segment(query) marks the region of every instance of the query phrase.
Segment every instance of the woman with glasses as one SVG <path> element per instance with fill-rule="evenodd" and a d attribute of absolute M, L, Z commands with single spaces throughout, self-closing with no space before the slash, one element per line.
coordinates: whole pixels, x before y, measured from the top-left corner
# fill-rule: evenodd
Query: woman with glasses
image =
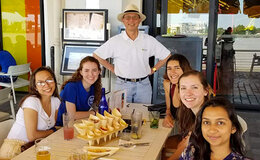
<path fill-rule="evenodd" d="M 98 106 L 100 102 L 102 85 L 101 80 L 101 69 L 98 60 L 91 56 L 87 56 L 81 60 L 79 67 L 69 80 L 68 80 L 62 85 L 61 90 L 62 90 L 60 94 L 62 101 L 58 112 L 58 116 L 56 126 L 63 126 L 62 118 L 62 114 L 66 112 L 73 116 L 74 119 L 80 119 L 89 117 L 90 114 L 95 114 Z"/>
<path fill-rule="evenodd" d="M 21 146 L 38 138 L 46 137 L 56 131 L 55 124 L 58 110 L 60 103 L 56 79 L 54 74 L 52 70 L 48 67 L 42 66 L 34 71 L 30 79 L 29 90 L 29 94 L 22 99 L 19 104 L 20 107 L 18 111 L 16 116 L 16 120 L 13 125 L 0 150 L 0 158 L 11 158 L 15 156 L 21 152 Z"/>

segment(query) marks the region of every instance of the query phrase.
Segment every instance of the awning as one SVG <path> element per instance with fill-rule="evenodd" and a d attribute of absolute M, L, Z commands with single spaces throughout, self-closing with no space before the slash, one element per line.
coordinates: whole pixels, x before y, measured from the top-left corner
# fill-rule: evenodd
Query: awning
<path fill-rule="evenodd" d="M 240 4 L 239 0 L 219 0 L 219 14 L 237 14 L 240 10 Z"/>
<path fill-rule="evenodd" d="M 168 13 L 179 13 L 181 9 L 183 13 L 209 13 L 209 0 L 168 0 Z M 240 5 L 239 0 L 219 0 L 219 13 L 222 14 L 237 14 L 240 10 Z"/>
<path fill-rule="evenodd" d="M 243 9 L 244 14 L 247 14 L 249 18 L 259 18 L 260 16 L 260 0 L 244 0 L 244 11 Z"/>
<path fill-rule="evenodd" d="M 208 13 L 209 11 L 209 0 L 168 0 L 168 13 L 179 13 L 181 9 L 183 13 Z"/>
<path fill-rule="evenodd" d="M 208 13 L 209 11 L 209 0 L 168 0 L 168 13 L 178 13 L 182 10 L 183 13 Z M 241 11 L 240 8 L 240 4 L 239 0 L 219 0 L 219 14 L 237 14 Z M 259 18 L 260 16 L 260 0 L 244 0 L 243 5 L 243 13 L 248 15 L 248 17 L 253 18 Z"/>

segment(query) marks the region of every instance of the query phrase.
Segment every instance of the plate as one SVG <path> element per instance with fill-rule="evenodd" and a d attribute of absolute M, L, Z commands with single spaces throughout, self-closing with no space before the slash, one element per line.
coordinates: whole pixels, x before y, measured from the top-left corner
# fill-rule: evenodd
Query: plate
<path fill-rule="evenodd" d="M 100 156 L 104 155 L 109 154 L 109 156 L 110 156 L 117 152 L 120 149 L 117 147 L 106 147 L 90 146 L 84 146 L 83 149 L 85 151 L 87 151 L 88 155 L 91 156 Z"/>

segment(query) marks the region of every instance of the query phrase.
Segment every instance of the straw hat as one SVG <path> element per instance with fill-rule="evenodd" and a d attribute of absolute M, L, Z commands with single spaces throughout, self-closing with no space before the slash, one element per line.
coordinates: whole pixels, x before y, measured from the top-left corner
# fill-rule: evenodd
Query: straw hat
<path fill-rule="evenodd" d="M 133 4 L 129 4 L 125 9 L 124 12 L 119 14 L 117 18 L 118 20 L 122 22 L 123 16 L 128 13 L 135 13 L 139 15 L 141 20 L 141 22 L 145 20 L 146 18 L 146 16 L 144 14 L 140 13 L 138 7 L 137 6 Z"/>

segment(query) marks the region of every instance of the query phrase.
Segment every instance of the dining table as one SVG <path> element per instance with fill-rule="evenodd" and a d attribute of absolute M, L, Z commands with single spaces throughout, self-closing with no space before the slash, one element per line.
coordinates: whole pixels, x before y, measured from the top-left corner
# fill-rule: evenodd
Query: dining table
<path fill-rule="evenodd" d="M 111 139 L 112 140 L 101 143 L 100 146 L 107 147 L 117 147 L 120 149 L 116 153 L 108 157 L 100 158 L 100 160 L 104 159 L 117 160 L 156 160 L 160 159 L 160 154 L 166 140 L 173 128 L 166 128 L 162 126 L 163 119 L 159 119 L 159 127 L 156 129 L 150 127 L 149 117 L 149 113 L 147 105 L 143 104 L 129 103 L 122 113 L 123 118 L 129 118 L 133 110 L 143 112 L 143 118 L 146 122 L 142 127 L 142 134 L 141 138 L 136 140 L 132 139 L 130 140 L 134 143 L 144 142 L 148 142 L 150 144 L 146 146 L 137 146 L 128 148 L 119 146 L 120 135 Z M 47 139 L 51 148 L 51 160 L 66 160 L 70 157 L 74 150 L 88 146 L 88 142 L 85 140 L 77 138 L 77 133 L 75 129 L 74 134 L 74 138 L 70 140 L 64 140 L 63 129 L 61 128 L 44 139 Z M 33 145 L 32 147 L 23 152 L 17 156 L 12 159 L 14 160 L 36 160 L 36 155 L 35 148 Z"/>

